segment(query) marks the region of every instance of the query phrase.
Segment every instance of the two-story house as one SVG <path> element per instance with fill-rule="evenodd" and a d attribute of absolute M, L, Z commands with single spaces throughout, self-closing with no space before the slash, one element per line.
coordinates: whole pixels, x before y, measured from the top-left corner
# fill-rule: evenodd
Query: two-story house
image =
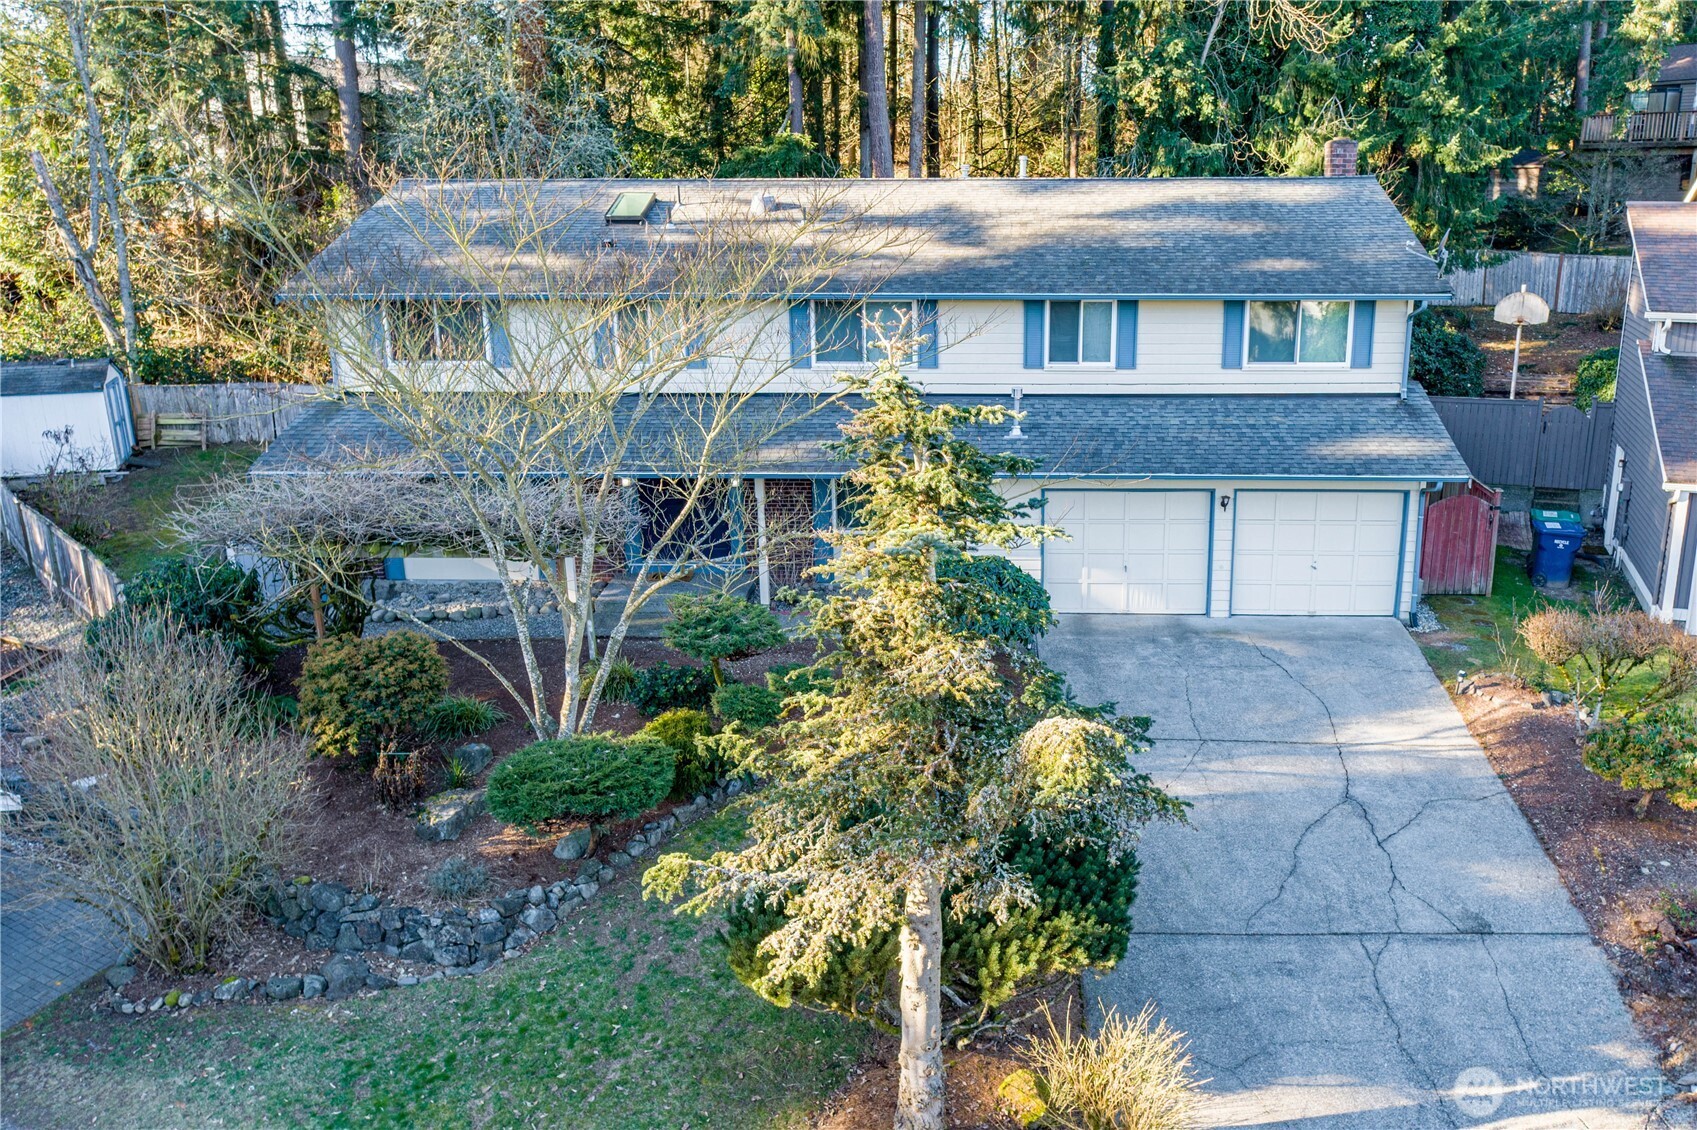
<path fill-rule="evenodd" d="M 1353 143 L 1337 145 L 1335 177 L 1273 179 L 978 179 L 851 181 L 552 181 L 530 186 L 529 207 L 594 218 L 569 225 L 550 248 L 643 247 L 641 228 L 680 208 L 746 198 L 760 213 L 822 186 L 908 238 L 898 266 L 872 288 L 830 281 L 803 296 L 771 294 L 784 370 L 741 410 L 778 413 L 840 372 L 875 360 L 878 323 L 909 318 L 927 332 L 912 362 L 914 376 L 934 399 L 1019 406 L 1020 424 L 975 437 L 982 446 L 1032 457 L 1040 469 L 1009 493 L 1042 499 L 1044 519 L 1070 536 L 1014 551 L 1015 560 L 1045 584 L 1059 612 L 1412 616 L 1425 500 L 1444 483 L 1468 479 L 1468 470 L 1421 389 L 1408 380 L 1409 320 L 1424 302 L 1448 296 L 1434 264 L 1376 180 L 1354 174 Z M 524 348 L 521 313 L 490 309 L 502 297 L 478 293 L 475 257 L 512 261 L 493 224 L 475 241 L 432 240 L 418 224 L 398 221 L 419 196 L 487 202 L 489 186 L 404 183 L 372 208 L 288 288 L 288 300 L 377 304 L 365 340 L 395 339 L 405 325 L 433 327 L 425 337 L 445 364 L 499 367 Z M 846 518 L 836 483 L 846 468 L 826 450 L 849 408 L 838 406 L 799 418 L 738 471 L 735 487 L 752 511 L 739 539 L 800 510 L 817 526 Z M 387 426 L 352 400 L 313 408 L 254 465 L 254 474 L 289 473 L 333 465 L 338 451 L 380 438 Z M 760 594 L 795 578 L 796 563 L 760 560 Z M 640 491 L 653 466 L 624 466 L 645 506 L 663 507 L 663 496 Z M 407 559 L 391 575 L 442 577 L 442 564 Z M 730 362 L 707 355 L 691 362 L 708 386 Z M 336 380 L 354 391 L 360 374 L 337 349 Z M 572 302 L 573 294 L 536 294 L 526 302 Z"/>
<path fill-rule="evenodd" d="M 1671 45 L 1648 90 L 1629 95 L 1629 107 L 1621 113 L 1604 113 L 1587 116 L 1581 124 L 1579 144 L 1582 149 L 1606 149 L 1643 155 L 1649 173 L 1634 193 L 1650 200 L 1679 200 L 1688 191 L 1697 170 L 1697 44 Z"/>
<path fill-rule="evenodd" d="M 1610 486 L 1607 517 L 1608 543 L 1643 607 L 1663 620 L 1684 620 L 1688 631 L 1697 632 L 1692 579 L 1697 561 L 1697 520 L 1692 500 L 1697 488 L 1697 203 L 1632 203 L 1627 207 L 1634 262 L 1624 319 L 1617 375 L 1614 472 Z"/>

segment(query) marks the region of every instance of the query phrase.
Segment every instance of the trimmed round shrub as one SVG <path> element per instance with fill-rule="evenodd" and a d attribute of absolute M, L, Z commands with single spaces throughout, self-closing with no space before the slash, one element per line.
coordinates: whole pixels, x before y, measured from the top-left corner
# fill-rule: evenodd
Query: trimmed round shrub
<path fill-rule="evenodd" d="M 724 660 L 749 656 L 785 643 L 787 638 L 776 615 L 760 604 L 729 594 L 708 593 L 673 597 L 667 604 L 672 617 L 662 629 L 662 637 L 668 646 L 685 655 L 708 664 L 715 687 L 724 683 L 722 664 Z"/>
<path fill-rule="evenodd" d="M 676 763 L 676 772 L 670 795 L 675 799 L 688 799 L 712 787 L 725 773 L 712 749 L 702 747 L 702 740 L 712 736 L 711 721 L 705 712 L 693 709 L 678 709 L 662 713 L 641 730 L 641 734 L 661 740 L 673 750 Z"/>
<path fill-rule="evenodd" d="M 1003 854 L 1008 863 L 1029 878 L 1038 899 L 1036 906 L 1015 908 L 1000 924 L 986 912 L 943 919 L 943 982 L 962 999 L 995 1008 L 1037 980 L 1056 974 L 1113 966 L 1124 954 L 1130 938 L 1129 909 L 1135 895 L 1138 868 L 1134 856 L 1111 863 L 1104 848 L 1081 844 L 1064 850 L 1023 833 L 1009 842 Z M 873 1017 L 898 963 L 898 932 L 893 929 L 877 933 L 863 946 L 838 945 L 819 978 L 792 977 L 775 991 L 757 990 L 774 1004 L 826 1008 L 859 1017 Z M 785 922 L 782 911 L 761 905 L 733 910 L 728 917 L 727 960 L 736 977 L 751 987 L 767 972 L 770 958 L 758 951 L 759 942 Z"/>
<path fill-rule="evenodd" d="M 712 703 L 714 714 L 723 722 L 740 722 L 751 731 L 758 731 L 774 724 L 783 712 L 783 697 L 763 687 L 740 683 L 727 683 L 713 694 Z"/>
<path fill-rule="evenodd" d="M 414 632 L 399 631 L 367 639 L 337 636 L 315 643 L 309 648 L 300 679 L 298 700 L 301 721 L 320 756 L 353 756 L 395 749 L 402 735 L 414 730 L 444 695 L 448 680 L 448 666 L 431 641 Z"/>
<path fill-rule="evenodd" d="M 715 686 L 710 672 L 704 668 L 677 666 L 662 662 L 638 671 L 634 687 L 629 701 L 645 714 L 656 714 L 679 708 L 702 709 L 709 704 Z"/>
<path fill-rule="evenodd" d="M 1648 810 L 1649 800 L 1659 791 L 1680 809 L 1697 809 L 1697 711 L 1672 705 L 1628 719 L 1615 720 L 1589 736 L 1582 760 L 1587 769 L 1629 791 L 1643 791 L 1637 809 L 1641 818 Z"/>
<path fill-rule="evenodd" d="M 183 555 L 154 564 L 124 585 L 125 604 L 135 611 L 157 612 L 189 633 L 217 635 L 241 664 L 250 671 L 266 668 L 278 652 L 275 644 L 267 638 L 265 602 L 257 574 L 226 561 Z M 112 615 L 91 621 L 85 632 L 86 641 L 96 649 Z"/>
<path fill-rule="evenodd" d="M 675 756 L 670 746 L 654 737 L 641 734 L 624 739 L 606 733 L 535 743 L 509 756 L 489 775 L 486 804 L 497 819 L 534 833 L 543 822 L 570 816 L 599 821 L 616 821 L 635 817 L 658 805 L 672 787 L 675 773 Z"/>
<path fill-rule="evenodd" d="M 958 627 L 972 634 L 998 641 L 1003 645 L 1032 646 L 1055 623 L 1049 596 L 1042 583 L 1005 557 L 993 556 L 946 557 L 938 562 L 938 578 L 948 583 L 945 590 L 949 614 Z"/>

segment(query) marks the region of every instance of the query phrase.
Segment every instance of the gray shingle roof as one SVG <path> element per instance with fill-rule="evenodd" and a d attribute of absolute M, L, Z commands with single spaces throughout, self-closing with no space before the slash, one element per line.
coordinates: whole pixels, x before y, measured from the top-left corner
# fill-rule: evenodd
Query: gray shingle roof
<path fill-rule="evenodd" d="M 1628 218 L 1635 255 L 1645 291 L 1650 314 L 1697 314 L 1697 203 L 1634 202 L 1628 205 Z"/>
<path fill-rule="evenodd" d="M 1649 395 L 1650 409 L 1655 428 L 1664 474 L 1668 483 L 1697 486 L 1697 357 L 1673 356 L 1651 352 L 1647 343 L 1639 343 L 1639 355 Z"/>
<path fill-rule="evenodd" d="M 773 194 L 779 206 L 763 223 L 789 223 L 812 207 L 852 218 L 865 230 L 900 232 L 901 238 L 819 285 L 821 293 L 860 293 L 882 286 L 883 293 L 933 297 L 1042 295 L 1409 298 L 1448 297 L 1436 268 L 1380 185 L 1371 177 L 1332 178 L 784 180 L 603 180 L 402 182 L 327 247 L 281 292 L 284 298 L 484 295 L 545 296 L 573 290 L 590 292 L 588 263 L 611 263 L 646 254 L 656 241 L 687 241 L 691 221 L 717 209 L 746 219 L 748 200 L 757 193 Z M 618 192 L 653 191 L 659 198 L 648 224 L 608 224 L 602 218 Z M 795 289 L 774 281 L 771 291 Z"/>
<path fill-rule="evenodd" d="M 1024 398 L 1023 439 L 1010 439 L 1004 426 L 969 435 L 986 450 L 1024 455 L 1039 461 L 1039 474 L 1093 477 L 1326 478 L 1465 480 L 1470 472 L 1423 392 L 1413 387 L 1406 401 L 1393 396 L 1275 396 L 1033 395 Z M 831 475 L 846 469 L 827 449 L 852 406 L 845 400 L 812 412 L 809 402 L 775 394 L 756 396 L 737 418 L 744 441 L 736 462 L 741 474 Z M 380 417 L 350 401 L 317 404 L 290 426 L 252 466 L 253 474 L 331 470 L 369 449 L 391 455 L 404 453 L 407 445 Z M 703 407 L 700 399 L 680 397 L 646 417 L 637 450 L 619 470 L 636 475 L 678 474 L 675 437 L 691 430 Z M 1012 407 L 1005 397 L 931 396 L 932 403 L 996 403 Z"/>
<path fill-rule="evenodd" d="M 1685 83 L 1697 81 L 1697 44 L 1671 45 L 1655 80 L 1659 83 Z"/>
<path fill-rule="evenodd" d="M 0 362 L 0 396 L 19 396 L 98 392 L 103 389 L 110 364 L 108 358 L 65 360 L 38 362 Z"/>

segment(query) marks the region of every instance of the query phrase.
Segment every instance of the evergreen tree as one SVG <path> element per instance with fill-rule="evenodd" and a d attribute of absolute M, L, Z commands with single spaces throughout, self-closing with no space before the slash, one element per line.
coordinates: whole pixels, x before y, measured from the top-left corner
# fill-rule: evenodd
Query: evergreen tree
<path fill-rule="evenodd" d="M 1097 845 L 1115 862 L 1127 858 L 1147 821 L 1182 818 L 1182 807 L 1130 766 L 1143 726 L 1072 702 L 1058 676 L 1023 649 L 1007 650 L 949 614 L 944 584 L 969 589 L 964 599 L 992 607 L 999 594 L 970 570 L 940 581 L 938 562 L 1054 532 L 1021 522 L 1023 507 L 1010 506 L 996 489 L 996 478 L 1032 470 L 1024 459 L 986 454 L 955 432 L 1004 422 L 1002 408 L 930 406 L 894 363 L 885 362 L 861 388 L 867 402 L 845 427 L 839 453 L 855 465 L 846 482 L 857 494 L 860 525 L 833 533 L 835 592 L 810 603 L 808 627 L 835 672 L 830 692 L 801 696 L 802 718 L 783 727 L 781 743 L 747 750 L 741 768 L 771 782 L 753 798 L 749 846 L 697 862 L 677 853 L 663 857 L 645 878 L 651 894 L 694 893 L 684 908 L 743 907 L 781 910 L 786 920 L 761 940 L 762 987 L 778 993 L 792 980 L 824 977 L 841 945 L 863 947 L 892 926 L 899 931 L 901 1040 L 898 1127 L 939 1128 L 944 1125 L 941 996 L 944 920 L 982 912 L 997 920 L 1041 902 L 1026 873 L 1008 861 L 1012 838 L 1026 834 L 1057 846 Z"/>

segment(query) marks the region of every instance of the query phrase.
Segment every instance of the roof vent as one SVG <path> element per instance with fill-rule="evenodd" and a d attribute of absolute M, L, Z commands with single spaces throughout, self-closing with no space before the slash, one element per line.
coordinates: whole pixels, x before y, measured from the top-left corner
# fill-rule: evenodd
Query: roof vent
<path fill-rule="evenodd" d="M 627 191 L 618 193 L 613 203 L 605 214 L 605 221 L 610 224 L 634 224 L 646 222 L 648 211 L 656 199 L 655 193 L 647 191 Z"/>
<path fill-rule="evenodd" d="M 754 218 L 763 217 L 776 209 L 776 198 L 770 193 L 756 193 L 751 197 L 749 205 L 749 215 Z"/>

